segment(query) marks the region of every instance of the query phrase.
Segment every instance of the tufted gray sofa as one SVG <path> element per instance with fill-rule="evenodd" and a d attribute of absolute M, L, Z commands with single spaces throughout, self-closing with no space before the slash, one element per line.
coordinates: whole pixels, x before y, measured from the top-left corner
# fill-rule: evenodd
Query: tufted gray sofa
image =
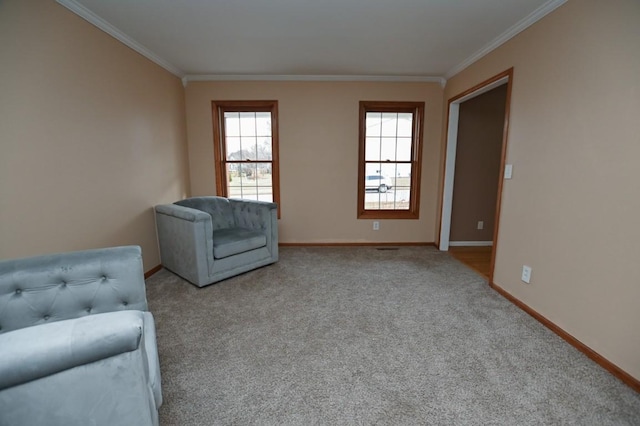
<path fill-rule="evenodd" d="M 0 425 L 158 425 L 157 409 L 162 403 L 160 375 L 153 316 L 148 312 L 140 247 L 129 246 L 0 261 Z"/>
<path fill-rule="evenodd" d="M 171 204 L 159 205 L 155 207 L 157 228 L 162 262 L 163 266 L 196 285 L 201 287 L 277 261 L 278 257 L 278 238 L 277 207 L 276 203 L 233 199 L 211 196 L 190 198 Z"/>

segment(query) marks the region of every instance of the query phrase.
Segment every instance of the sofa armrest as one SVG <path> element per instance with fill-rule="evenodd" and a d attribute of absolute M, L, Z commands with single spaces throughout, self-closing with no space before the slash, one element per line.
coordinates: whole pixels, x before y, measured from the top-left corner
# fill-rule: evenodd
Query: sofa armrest
<path fill-rule="evenodd" d="M 155 207 L 156 224 L 162 265 L 168 269 L 192 282 L 197 283 L 207 281 L 213 265 L 213 241 L 212 219 L 208 213 L 198 210 L 173 204 L 169 205 L 159 205 Z"/>
<path fill-rule="evenodd" d="M 0 390 L 28 382 L 79 366 L 135 350 L 139 347 L 144 325 L 143 313 L 139 311 L 122 311 L 94 315 L 15 330 L 0 335 Z"/>
<path fill-rule="evenodd" d="M 144 338 L 141 343 L 143 344 L 144 348 L 149 376 L 149 384 L 152 390 L 156 407 L 160 407 L 162 404 L 161 380 L 160 365 L 157 347 L 157 341 L 154 317 L 150 312 L 144 312 Z"/>

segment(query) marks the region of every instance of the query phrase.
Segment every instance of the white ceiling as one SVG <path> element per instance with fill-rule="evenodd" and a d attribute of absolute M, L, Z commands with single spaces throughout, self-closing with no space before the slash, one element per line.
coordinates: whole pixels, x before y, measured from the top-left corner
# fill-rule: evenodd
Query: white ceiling
<path fill-rule="evenodd" d="M 556 8 L 567 0 L 232 0 L 56 0 L 62 4 L 177 75 L 188 79 L 269 76 L 325 76 L 399 78 L 448 77 L 484 55 Z"/>

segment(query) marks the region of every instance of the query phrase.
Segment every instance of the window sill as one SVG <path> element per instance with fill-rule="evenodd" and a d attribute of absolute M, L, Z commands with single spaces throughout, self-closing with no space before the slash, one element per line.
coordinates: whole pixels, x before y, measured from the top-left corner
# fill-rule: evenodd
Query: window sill
<path fill-rule="evenodd" d="M 407 219 L 412 220 L 419 219 L 419 214 L 416 212 L 406 210 L 404 211 L 382 210 L 366 210 L 358 212 L 358 219 Z"/>

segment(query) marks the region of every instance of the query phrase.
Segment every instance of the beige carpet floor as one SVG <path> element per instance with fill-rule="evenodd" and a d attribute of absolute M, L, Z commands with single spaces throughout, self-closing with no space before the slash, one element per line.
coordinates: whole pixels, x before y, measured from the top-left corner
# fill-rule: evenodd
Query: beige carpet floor
<path fill-rule="evenodd" d="M 160 414 L 162 425 L 621 425 L 640 425 L 640 396 L 488 287 L 484 279 L 446 254 L 429 247 L 403 247 L 397 250 L 377 250 L 373 247 L 282 248 L 279 263 L 200 289 L 163 269 L 146 281 L 150 309 L 156 317 L 164 399 Z"/>

